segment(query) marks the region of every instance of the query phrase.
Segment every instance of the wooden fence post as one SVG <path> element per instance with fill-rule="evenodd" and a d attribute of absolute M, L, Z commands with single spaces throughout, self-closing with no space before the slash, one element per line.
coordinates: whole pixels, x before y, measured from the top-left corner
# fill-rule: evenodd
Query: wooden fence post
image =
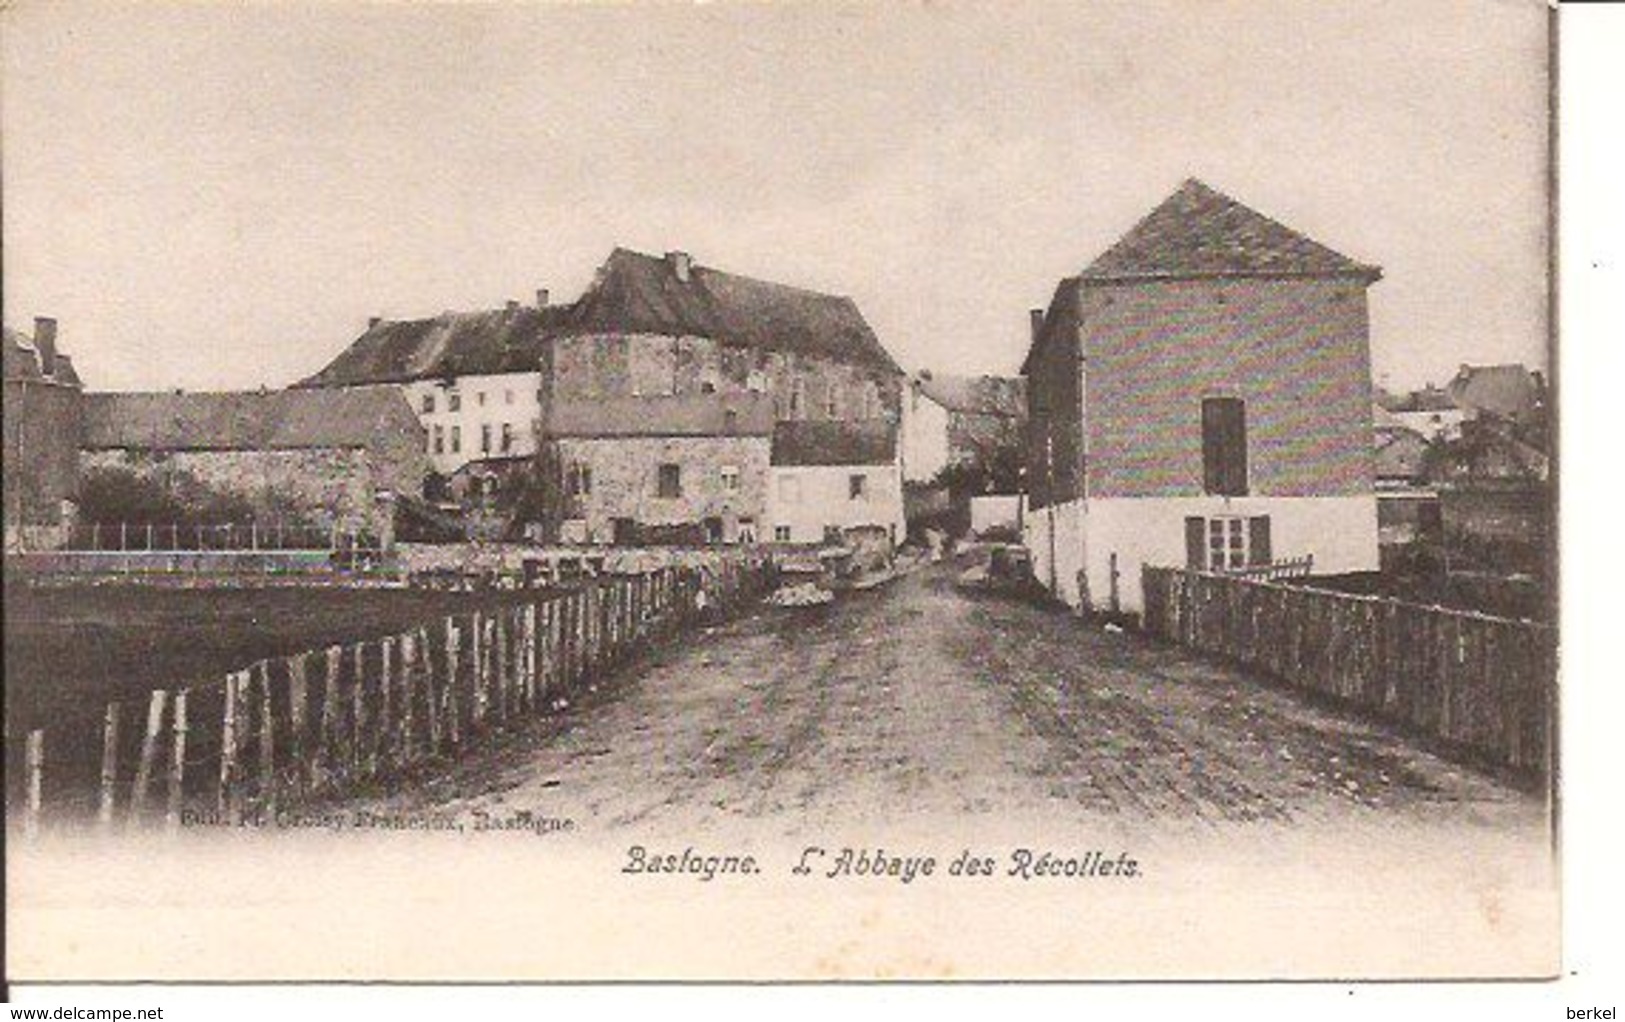
<path fill-rule="evenodd" d="M 527 602 L 523 609 L 523 623 L 524 703 L 527 712 L 534 713 L 537 706 L 539 652 L 538 607 L 534 602 Z"/>
<path fill-rule="evenodd" d="M 317 751 L 308 740 L 309 699 L 306 654 L 295 654 L 287 659 L 289 680 L 290 716 L 290 759 L 295 772 L 295 779 L 298 791 L 304 793 L 314 789 L 317 779 L 316 761 Z"/>
<path fill-rule="evenodd" d="M 238 776 L 239 772 L 239 729 L 241 713 L 239 708 L 242 683 L 247 672 L 234 672 L 225 677 L 219 772 L 218 777 L 217 810 L 233 824 L 237 824 L 240 811 Z"/>
<path fill-rule="evenodd" d="M 326 648 L 324 686 L 318 740 L 318 758 L 321 764 L 320 784 L 325 787 L 334 780 L 340 764 L 338 727 L 341 711 L 339 683 L 342 666 L 342 648 L 336 645 Z"/>
<path fill-rule="evenodd" d="M 259 737 L 259 806 L 275 815 L 277 781 L 274 745 L 275 726 L 274 705 L 269 661 L 261 661 L 253 668 L 259 679 Z"/>
<path fill-rule="evenodd" d="M 484 689 L 485 654 L 485 622 L 482 613 L 476 610 L 471 616 L 470 627 L 470 655 L 471 728 L 478 728 L 482 726 L 486 710 L 486 701 Z"/>
<path fill-rule="evenodd" d="M 168 693 L 163 689 L 150 692 L 146 726 L 132 791 L 129 812 L 129 821 L 132 826 L 138 824 L 146 808 L 150 782 L 156 762 L 165 707 Z"/>
<path fill-rule="evenodd" d="M 442 728 L 440 708 L 441 693 L 437 688 L 432 647 L 427 629 L 420 627 L 417 634 L 417 644 L 420 650 L 419 662 L 423 685 L 426 722 L 427 726 L 427 747 L 430 754 L 439 753 L 442 741 Z"/>
<path fill-rule="evenodd" d="M 115 806 L 115 789 L 117 778 L 117 763 L 121 708 L 118 701 L 108 703 L 105 714 L 102 753 L 100 796 L 98 810 L 98 824 L 104 830 L 110 828 L 113 822 Z"/>
<path fill-rule="evenodd" d="M 182 688 L 176 691 L 173 702 L 171 759 L 169 767 L 166 818 L 166 826 L 172 830 L 179 828 L 184 800 L 184 787 L 186 771 L 187 723 L 187 707 L 188 689 Z"/>
<path fill-rule="evenodd" d="M 418 651 L 414 634 L 406 633 L 399 637 L 401 656 L 400 670 L 401 694 L 401 732 L 400 755 L 402 764 L 409 764 L 416 759 L 416 700 Z"/>
<path fill-rule="evenodd" d="M 446 678 L 444 690 L 446 694 L 446 717 L 449 741 L 454 750 L 461 746 L 460 700 L 458 698 L 458 649 L 460 634 L 454 617 L 448 616 L 445 620 Z"/>
<path fill-rule="evenodd" d="M 398 759 L 397 725 L 394 696 L 395 682 L 395 638 L 387 635 L 380 642 L 379 711 L 375 729 L 376 738 L 373 744 L 372 756 L 375 770 L 381 765 L 387 768 Z"/>
<path fill-rule="evenodd" d="M 26 777 L 26 801 L 24 827 L 25 837 L 31 840 L 38 836 L 41 811 L 44 762 L 44 730 L 36 729 L 29 732 L 26 741 L 25 759 Z"/>

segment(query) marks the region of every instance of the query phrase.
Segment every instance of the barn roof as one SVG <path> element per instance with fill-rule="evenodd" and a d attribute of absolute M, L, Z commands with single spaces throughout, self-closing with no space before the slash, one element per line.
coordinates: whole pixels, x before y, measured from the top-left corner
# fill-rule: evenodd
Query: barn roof
<path fill-rule="evenodd" d="M 184 450 L 258 450 L 367 447 L 390 434 L 418 437 L 422 430 L 402 394 L 394 388 L 359 388 L 339 391 L 309 390 L 207 393 L 105 393 L 85 396 L 85 449 Z"/>
<path fill-rule="evenodd" d="M 771 463 L 776 466 L 890 465 L 896 460 L 896 428 L 890 421 L 882 419 L 852 421 L 826 420 L 791 420 L 777 422 L 773 429 Z"/>
<path fill-rule="evenodd" d="M 299 386 L 338 386 L 537 369 L 544 347 L 553 337 L 602 333 L 640 333 L 707 337 L 727 344 L 814 355 L 901 373 L 850 298 L 825 294 L 690 264 L 685 279 L 677 273 L 676 257 L 658 257 L 617 247 L 598 271 L 593 283 L 577 301 L 568 305 L 528 306 L 464 313 L 447 312 L 430 319 L 377 322 L 326 367 Z"/>
<path fill-rule="evenodd" d="M 1359 263 L 1297 232 L 1194 179 L 1187 181 L 1081 272 L 1083 282 L 1249 276 L 1358 276 L 1374 280 L 1381 275 L 1377 267 Z"/>

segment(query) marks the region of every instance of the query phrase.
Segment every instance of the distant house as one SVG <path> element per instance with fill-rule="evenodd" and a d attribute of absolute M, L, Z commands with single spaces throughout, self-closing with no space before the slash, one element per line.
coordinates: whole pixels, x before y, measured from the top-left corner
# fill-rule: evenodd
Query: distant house
<path fill-rule="evenodd" d="M 1542 416 L 1545 408 L 1545 385 L 1543 376 L 1519 364 L 1476 366 L 1463 364 L 1457 374 L 1445 388 L 1452 402 L 1469 419 L 1493 418 L 1522 427 L 1534 426 Z"/>
<path fill-rule="evenodd" d="M 1376 403 L 1376 417 L 1378 424 L 1400 426 L 1413 431 L 1429 441 L 1459 437 L 1461 424 L 1468 415 L 1444 388 L 1430 385 L 1421 389 L 1404 394 L 1379 395 Z"/>
<path fill-rule="evenodd" d="M 37 317 L 32 338 L 8 328 L 3 332 L 5 549 L 58 547 L 64 540 L 66 527 L 72 526 L 79 471 L 78 442 L 81 426 L 82 384 L 68 356 L 58 350 L 56 320 Z"/>
<path fill-rule="evenodd" d="M 1012 467 L 1019 463 L 1026 409 L 1023 379 L 991 376 L 956 376 L 923 370 L 911 379 L 904 404 L 903 433 L 905 476 L 908 482 L 931 482 L 948 466 L 978 464 L 991 467 L 1007 461 Z M 993 488 L 1015 492 L 1015 486 Z"/>
<path fill-rule="evenodd" d="M 111 393 L 86 395 L 81 449 L 85 479 L 99 472 L 128 473 L 139 479 L 185 484 L 186 489 L 246 507 L 257 521 L 290 523 L 370 536 L 387 543 L 393 535 L 395 498 L 414 494 L 427 468 L 420 424 L 398 391 L 372 390 L 326 392 L 306 390 L 211 393 Z"/>
<path fill-rule="evenodd" d="M 765 509 L 773 409 L 768 394 L 693 394 L 558 401 L 550 404 L 544 432 L 562 506 L 556 510 L 560 540 L 567 543 L 666 544 L 752 543 L 758 540 Z"/>
<path fill-rule="evenodd" d="M 1378 268 L 1354 261 L 1194 180 L 1188 181 L 1079 274 L 1061 281 L 1047 310 L 1034 315 L 1032 344 L 1023 368 L 1028 402 L 1026 473 L 1032 510 L 1024 517 L 1024 534 L 1039 580 L 1072 606 L 1141 610 L 1140 569 L 1145 563 L 1229 570 L 1312 555 L 1316 571 L 1349 572 L 1379 567 L 1366 289 L 1381 277 Z"/>
<path fill-rule="evenodd" d="M 1439 496 L 1428 480 L 1433 446 L 1422 434 L 1405 426 L 1383 424 L 1374 429 L 1375 474 L 1379 525 L 1379 542 L 1385 552 L 1426 539 L 1437 541 L 1441 519 Z"/>
<path fill-rule="evenodd" d="M 796 421 L 780 422 L 774 427 L 771 447 L 772 481 L 768 499 L 768 517 L 773 542 L 799 544 L 861 542 L 867 537 L 890 549 L 905 535 L 902 470 L 897 426 L 882 419 L 860 422 Z"/>

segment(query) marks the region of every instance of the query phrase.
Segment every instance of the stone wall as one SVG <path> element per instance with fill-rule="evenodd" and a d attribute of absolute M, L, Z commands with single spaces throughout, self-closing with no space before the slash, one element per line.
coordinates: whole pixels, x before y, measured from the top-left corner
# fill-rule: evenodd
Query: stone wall
<path fill-rule="evenodd" d="M 555 440 L 560 470 L 568 479 L 572 465 L 585 466 L 590 473 L 590 493 L 566 496 L 565 520 L 585 521 L 585 536 L 571 537 L 604 544 L 615 539 L 615 519 L 628 520 L 640 534 L 702 526 L 707 518 L 719 520 L 722 542 L 738 542 L 742 525 L 760 530 L 765 510 L 770 441 L 766 436 L 728 437 L 655 437 L 565 438 Z M 659 492 L 660 465 L 678 465 L 682 495 L 663 498 Z M 728 488 L 723 469 L 732 469 L 737 488 Z"/>
<path fill-rule="evenodd" d="M 156 455 L 120 450 L 85 451 L 82 461 L 86 476 L 107 469 L 131 471 L 141 478 L 160 480 L 171 474 L 187 476 L 201 484 L 205 491 L 246 501 L 257 520 L 384 536 L 388 528 L 387 507 L 376 498 L 380 489 L 400 490 L 400 480 L 391 478 L 388 463 L 380 465 L 368 451 L 356 447 L 265 451 L 187 451 Z"/>
<path fill-rule="evenodd" d="M 709 338 L 642 334 L 576 336 L 556 339 L 544 356 L 544 376 L 550 396 L 568 400 L 634 396 L 762 391 L 773 394 L 778 419 L 852 419 L 885 417 L 900 421 L 903 379 L 899 374 L 814 356 L 724 344 Z"/>
<path fill-rule="evenodd" d="M 28 380 L 5 380 L 4 387 L 3 419 L 4 427 L 4 512 L 8 536 L 21 536 L 20 527 L 46 527 L 49 531 L 64 524 L 64 501 L 73 499 L 77 489 L 81 427 L 81 394 L 77 389 L 47 382 Z M 50 536 L 55 532 L 38 533 L 32 528 L 27 530 L 29 537 Z"/>

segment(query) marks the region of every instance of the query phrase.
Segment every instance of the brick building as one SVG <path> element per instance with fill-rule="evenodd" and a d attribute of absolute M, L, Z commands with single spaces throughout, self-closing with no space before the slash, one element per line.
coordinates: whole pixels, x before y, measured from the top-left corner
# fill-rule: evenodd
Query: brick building
<path fill-rule="evenodd" d="M 7 328 L 3 334 L 3 386 L 5 541 L 6 550 L 52 548 L 62 543 L 66 526 L 71 526 L 79 469 L 78 441 L 81 428 L 82 385 L 68 356 L 58 350 L 56 320 L 37 317 L 32 338 Z"/>
<path fill-rule="evenodd" d="M 1316 571 L 1375 570 L 1378 562 L 1366 289 L 1380 277 L 1379 269 L 1353 261 L 1195 181 L 1188 181 L 1078 275 L 1061 281 L 1047 310 L 1033 315 L 1033 341 L 1022 371 L 1027 380 L 1028 423 L 1025 465 L 1032 509 L 1023 526 L 1039 579 L 1070 605 L 1139 610 L 1139 570 L 1144 563 L 1227 569 L 1313 554 Z"/>

